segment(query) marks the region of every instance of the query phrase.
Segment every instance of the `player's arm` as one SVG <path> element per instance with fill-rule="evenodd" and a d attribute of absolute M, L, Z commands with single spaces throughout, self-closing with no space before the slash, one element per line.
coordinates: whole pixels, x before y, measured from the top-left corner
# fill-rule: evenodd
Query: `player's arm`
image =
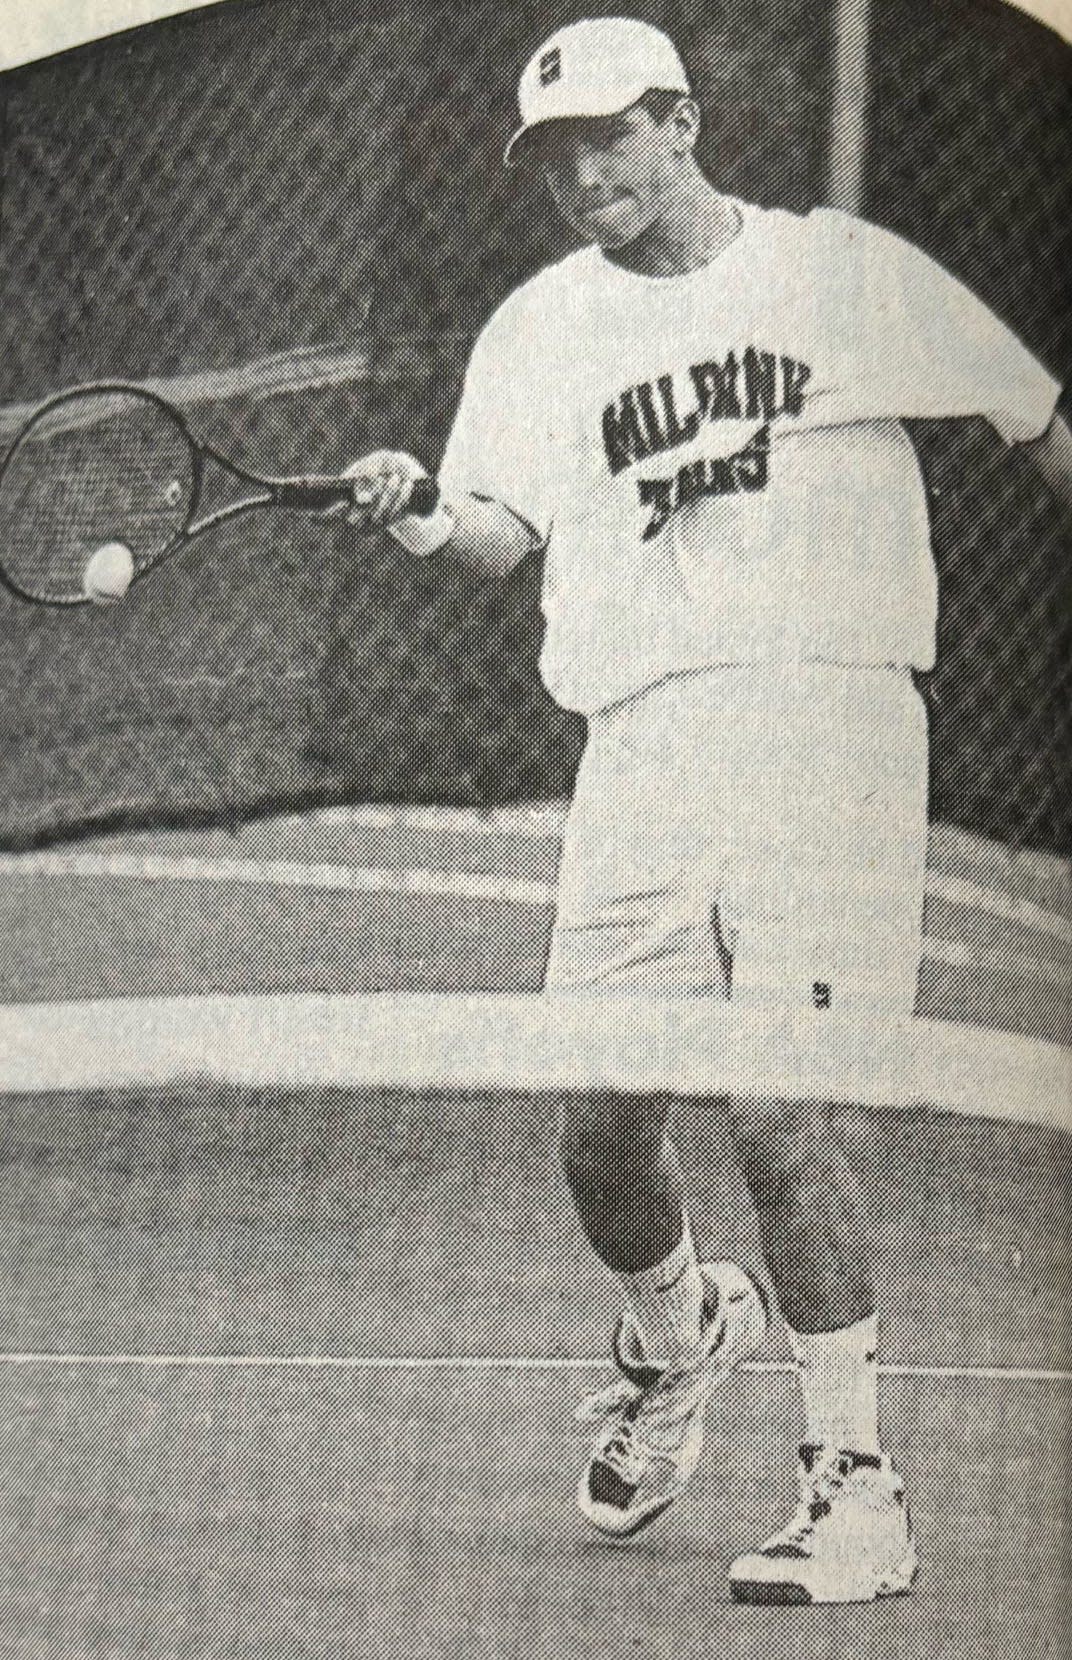
<path fill-rule="evenodd" d="M 362 528 L 383 528 L 418 558 L 440 553 L 488 576 L 505 576 L 541 544 L 534 528 L 504 504 L 462 491 L 452 491 L 427 518 L 409 513 L 414 485 L 427 474 L 418 460 L 403 451 L 378 451 L 353 463 L 345 473 L 356 481 L 354 504 L 347 517 Z"/>
<path fill-rule="evenodd" d="M 411 454 L 393 450 L 376 451 L 353 464 L 347 472 L 361 484 L 350 516 L 362 527 L 383 528 L 416 557 L 441 554 L 488 576 L 505 576 L 528 555 L 547 543 L 552 523 L 551 399 L 544 353 L 533 348 L 533 341 L 547 335 L 546 319 L 525 300 L 512 297 L 491 318 L 473 345 L 453 423 L 437 472 L 441 501 L 430 517 L 422 518 L 410 510 L 415 483 L 427 473 Z"/>
<path fill-rule="evenodd" d="M 1023 341 L 991 307 L 940 262 L 889 230 L 829 209 L 817 209 L 808 219 L 814 226 L 806 252 L 817 261 L 815 275 L 830 274 L 825 293 L 828 317 L 839 323 L 832 351 L 839 368 L 829 389 L 816 387 L 809 396 L 812 420 L 822 420 L 828 409 L 839 419 L 951 419 L 983 416 L 1008 443 L 1032 456 L 1054 492 L 1067 501 L 1068 427 L 1054 417 L 1061 386 Z"/>
<path fill-rule="evenodd" d="M 1065 415 L 1058 410 L 1043 435 L 1018 445 L 1022 453 L 1030 459 L 1056 498 L 1066 510 L 1072 512 L 1072 429 Z"/>
<path fill-rule="evenodd" d="M 453 531 L 442 551 L 468 567 L 485 575 L 505 576 L 542 543 L 533 528 L 502 503 L 463 494 L 444 504 L 453 521 Z"/>

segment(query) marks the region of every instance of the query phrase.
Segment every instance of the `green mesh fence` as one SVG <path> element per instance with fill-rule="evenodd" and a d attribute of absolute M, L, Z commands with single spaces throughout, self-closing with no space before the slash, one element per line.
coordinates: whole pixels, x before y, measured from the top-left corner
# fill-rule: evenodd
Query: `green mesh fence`
<path fill-rule="evenodd" d="M 510 288 L 569 244 L 536 184 L 500 168 L 517 70 L 544 34 L 591 6 L 540 3 L 365 9 L 332 0 L 236 0 L 6 76 L 0 235 L 0 403 L 11 409 L 88 378 L 172 378 L 198 431 L 256 469 L 329 471 L 372 443 L 404 446 L 436 464 L 475 331 Z M 358 543 L 344 528 L 255 516 L 193 544 L 114 610 L 49 614 L 0 595 L 0 842 L 17 847 L 110 824 L 217 820 L 310 803 L 351 800 L 486 804 L 566 792 L 584 736 L 581 723 L 553 706 L 537 682 L 539 570 L 524 567 L 505 585 L 410 562 L 391 542 Z M 1065 379 L 1072 351 L 1072 325 L 1062 283 L 1072 264 L 1072 139 L 1067 51 L 1001 5 L 877 1 L 864 212 L 905 232 L 975 287 Z M 1067 529 L 1027 468 L 980 425 L 914 430 L 931 487 L 942 588 L 942 665 L 932 679 L 935 814 L 1015 843 L 1069 845 Z M 803 209 L 823 198 L 832 65 L 829 8 L 799 0 L 633 6 L 674 34 L 692 68 L 705 114 L 704 159 L 721 186 L 753 199 Z M 233 372 L 269 357 L 274 366 L 243 391 Z"/>
<path fill-rule="evenodd" d="M 918 4 L 918 0 L 884 0 L 874 8 L 873 85 L 864 212 L 903 233 L 947 264 L 1009 322 L 1067 387 L 1072 366 L 1072 98 L 1072 50 L 1001 3 Z M 930 681 L 934 764 L 932 802 L 934 814 L 1016 843 L 1070 847 L 1070 680 L 1072 676 L 1072 529 L 1027 464 L 980 422 L 913 428 L 931 493 L 933 534 L 940 575 L 939 668 Z"/>

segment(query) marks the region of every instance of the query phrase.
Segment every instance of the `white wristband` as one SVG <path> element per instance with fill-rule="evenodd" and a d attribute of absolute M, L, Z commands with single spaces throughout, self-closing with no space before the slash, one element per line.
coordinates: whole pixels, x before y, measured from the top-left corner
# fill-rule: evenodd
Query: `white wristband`
<path fill-rule="evenodd" d="M 426 558 L 439 551 L 448 543 L 455 529 L 455 518 L 441 500 L 430 515 L 424 516 L 409 514 L 387 527 L 390 535 L 415 558 Z"/>

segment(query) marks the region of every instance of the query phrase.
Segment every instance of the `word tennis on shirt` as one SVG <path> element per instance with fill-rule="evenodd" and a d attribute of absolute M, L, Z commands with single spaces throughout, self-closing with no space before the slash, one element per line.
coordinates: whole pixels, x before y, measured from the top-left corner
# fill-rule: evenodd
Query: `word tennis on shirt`
<path fill-rule="evenodd" d="M 748 346 L 739 354 L 731 350 L 721 361 L 712 359 L 692 365 L 683 376 L 668 372 L 623 390 L 603 411 L 603 441 L 610 472 L 615 475 L 635 464 L 695 440 L 703 423 L 737 419 L 769 421 L 780 414 L 799 415 L 805 406 L 804 388 L 812 373 L 808 365 L 793 358 Z"/>
<path fill-rule="evenodd" d="M 696 460 L 680 467 L 675 475 L 667 478 L 642 477 L 637 481 L 640 505 L 650 510 L 650 516 L 642 534 L 642 541 L 648 541 L 658 535 L 673 514 L 703 498 L 765 489 L 768 482 L 768 463 L 770 447 L 770 428 L 764 425 L 744 448 L 729 457 Z"/>

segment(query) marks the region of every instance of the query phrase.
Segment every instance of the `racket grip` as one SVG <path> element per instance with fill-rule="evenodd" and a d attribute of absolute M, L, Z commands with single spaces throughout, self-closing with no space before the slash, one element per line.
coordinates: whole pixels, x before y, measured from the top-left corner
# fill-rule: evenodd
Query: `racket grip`
<path fill-rule="evenodd" d="M 353 486 L 348 480 L 328 478 L 296 478 L 277 482 L 273 489 L 273 502 L 280 507 L 312 512 L 326 512 L 332 508 L 353 506 Z M 433 478 L 421 477 L 415 482 L 407 512 L 418 517 L 428 517 L 434 512 L 439 500 L 439 486 Z"/>
<path fill-rule="evenodd" d="M 417 517 L 428 517 L 434 512 L 440 501 L 440 491 L 437 481 L 433 478 L 425 476 L 418 479 L 414 485 L 407 511 Z"/>

